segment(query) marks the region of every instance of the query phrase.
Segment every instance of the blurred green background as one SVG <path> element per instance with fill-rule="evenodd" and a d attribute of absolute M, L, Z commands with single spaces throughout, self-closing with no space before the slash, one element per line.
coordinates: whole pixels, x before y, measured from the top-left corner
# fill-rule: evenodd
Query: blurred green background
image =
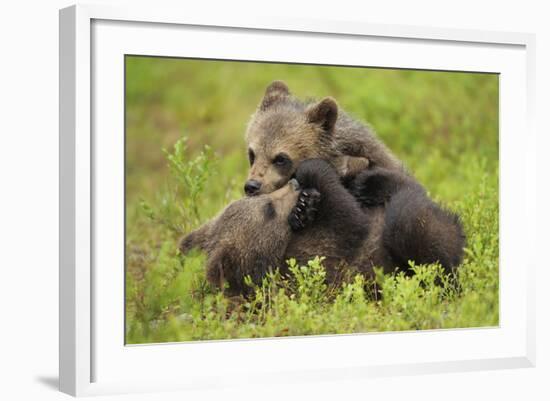
<path fill-rule="evenodd" d="M 298 98 L 331 96 L 350 114 L 372 126 L 380 137 L 427 189 L 432 197 L 462 215 L 468 236 L 467 257 L 462 271 L 471 278 L 463 284 L 471 290 L 448 302 L 444 298 L 435 314 L 445 314 L 447 320 L 435 318 L 419 324 L 414 318 L 398 323 L 391 320 L 391 314 L 397 312 L 378 306 L 377 313 L 390 319 L 348 330 L 383 330 L 491 325 L 498 322 L 498 74 L 423 71 L 200 60 L 126 56 L 126 216 L 127 338 L 129 342 L 169 341 L 263 335 L 251 326 L 235 333 L 219 322 L 225 329 L 217 332 L 207 325 L 199 330 L 197 320 L 207 320 L 204 314 L 193 315 L 193 302 L 200 302 L 204 310 L 204 299 L 186 298 L 190 289 L 178 281 L 186 261 L 176 254 L 177 239 L 186 231 L 213 216 L 232 200 L 240 198 L 248 167 L 244 137 L 245 127 L 259 102 L 267 85 L 275 79 L 284 80 Z M 184 136 L 188 138 L 182 156 L 188 163 L 201 156 L 212 161 L 198 199 L 200 216 L 189 217 L 180 205 L 182 184 L 170 171 L 167 154 L 174 154 L 173 145 Z M 334 332 L 334 326 L 319 328 L 318 332 Z M 196 262 L 199 276 L 202 267 Z"/>

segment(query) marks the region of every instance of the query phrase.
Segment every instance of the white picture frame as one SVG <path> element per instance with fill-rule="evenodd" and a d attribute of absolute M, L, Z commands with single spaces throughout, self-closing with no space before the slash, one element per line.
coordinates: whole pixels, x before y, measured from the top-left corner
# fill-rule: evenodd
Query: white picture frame
<path fill-rule="evenodd" d="M 185 11 L 80 5 L 60 10 L 60 390 L 74 396 L 101 394 L 243 385 L 251 379 L 269 386 L 272 382 L 366 377 L 535 366 L 535 326 L 534 263 L 531 250 L 535 229 L 535 135 L 532 127 L 534 104 L 534 36 L 530 34 L 380 25 L 366 23 L 247 17 L 237 20 L 220 16 L 188 15 Z M 258 60 L 365 65 L 365 59 L 349 51 L 363 46 L 373 55 L 367 66 L 497 72 L 501 74 L 500 102 L 501 216 L 500 289 L 501 320 L 496 328 L 337 336 L 316 336 L 300 338 L 220 341 L 128 347 L 124 346 L 122 285 L 124 267 L 121 261 L 120 227 L 106 229 L 124 209 L 117 187 L 123 178 L 121 143 L 123 118 L 121 54 L 140 54 Z M 397 353 L 391 359 L 375 352 L 391 343 Z M 328 56 L 315 52 L 318 45 L 334 46 L 335 39 L 339 43 Z M 211 364 L 220 354 L 238 362 Z M 271 366 L 242 362 L 238 359 L 249 361 L 268 359 Z M 254 47 L 258 34 L 270 46 Z M 180 39 L 188 37 L 200 46 L 183 45 Z M 521 183 L 523 191 L 514 191 L 513 182 Z M 294 51 L 287 41 L 303 44 Z M 422 354 L 413 351 L 428 347 L 432 351 Z M 215 44 L 223 34 L 223 46 Z"/>

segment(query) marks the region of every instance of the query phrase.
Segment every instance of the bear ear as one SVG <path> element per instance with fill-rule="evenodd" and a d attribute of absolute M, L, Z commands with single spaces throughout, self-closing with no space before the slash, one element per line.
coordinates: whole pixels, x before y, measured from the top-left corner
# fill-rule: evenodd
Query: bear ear
<path fill-rule="evenodd" d="M 282 81 L 276 80 L 271 83 L 266 89 L 263 100 L 260 105 L 260 109 L 263 110 L 267 109 L 277 102 L 284 99 L 290 95 L 289 87 Z"/>
<path fill-rule="evenodd" d="M 179 250 L 183 255 L 187 254 L 190 250 L 196 247 L 197 247 L 198 243 L 195 233 L 196 232 L 192 232 L 182 238 L 181 239 L 179 243 Z"/>
<path fill-rule="evenodd" d="M 338 107 L 336 101 L 330 97 L 326 97 L 319 102 L 311 106 L 306 112 L 307 116 L 308 122 L 320 125 L 325 132 L 329 132 L 333 129 L 337 119 L 338 113 Z"/>
<path fill-rule="evenodd" d="M 211 223 L 207 223 L 202 226 L 196 230 L 191 232 L 182 238 L 179 243 L 179 251 L 184 255 L 192 249 L 196 248 L 202 250 L 206 250 L 208 242 L 211 241 L 211 237 L 210 232 Z"/>

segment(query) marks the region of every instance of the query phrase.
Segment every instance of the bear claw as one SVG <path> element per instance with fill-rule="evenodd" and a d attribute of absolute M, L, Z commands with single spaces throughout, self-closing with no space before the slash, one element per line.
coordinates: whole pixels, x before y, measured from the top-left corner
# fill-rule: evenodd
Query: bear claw
<path fill-rule="evenodd" d="M 309 223 L 315 219 L 320 199 L 320 193 L 314 189 L 305 189 L 300 192 L 297 203 L 294 207 L 288 218 L 288 221 L 293 231 L 297 231 L 303 229 Z"/>

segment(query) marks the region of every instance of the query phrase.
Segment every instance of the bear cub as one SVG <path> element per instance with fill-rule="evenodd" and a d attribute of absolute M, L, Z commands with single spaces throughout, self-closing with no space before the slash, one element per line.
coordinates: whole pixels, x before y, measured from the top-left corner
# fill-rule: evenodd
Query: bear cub
<path fill-rule="evenodd" d="M 392 153 L 376 136 L 370 128 L 354 119 L 338 107 L 334 99 L 327 97 L 317 102 L 311 101 L 301 101 L 292 96 L 286 84 L 281 81 L 274 81 L 267 88 L 264 96 L 248 125 L 245 137 L 248 148 L 248 154 L 250 169 L 244 189 L 248 196 L 270 193 L 286 184 L 295 172 L 301 161 L 314 158 L 324 159 L 334 166 L 341 177 L 353 175 L 369 167 L 378 167 L 398 171 L 403 169 L 402 165 Z"/>
<path fill-rule="evenodd" d="M 227 295 L 246 295 L 249 290 L 243 280 L 248 274 L 257 285 L 270 270 L 278 268 L 286 273 L 286 260 L 292 257 L 302 264 L 317 256 L 324 256 L 328 282 L 336 282 L 341 275 L 342 269 L 373 276 L 375 266 L 383 267 L 385 272 L 408 268 L 408 260 L 421 264 L 439 262 L 448 272 L 461 263 L 465 239 L 458 216 L 443 209 L 428 198 L 424 189 L 409 176 L 391 170 L 379 168 L 364 170 L 353 179 L 353 194 L 344 187 L 335 168 L 321 158 L 303 161 L 298 167 L 295 178 L 279 189 L 268 194 L 240 199 L 230 204 L 215 218 L 181 240 L 180 251 L 184 254 L 192 248 L 199 248 L 207 253 L 207 278 L 213 284 L 224 289 Z"/>

